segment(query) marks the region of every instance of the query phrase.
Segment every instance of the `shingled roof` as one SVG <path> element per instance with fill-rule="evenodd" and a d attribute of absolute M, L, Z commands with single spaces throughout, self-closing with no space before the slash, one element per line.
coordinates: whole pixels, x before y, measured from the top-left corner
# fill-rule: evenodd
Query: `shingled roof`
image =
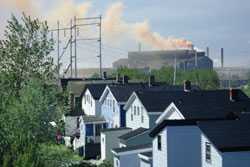
<path fill-rule="evenodd" d="M 107 84 L 87 84 L 85 87 L 84 92 L 83 90 L 82 95 L 84 94 L 87 89 L 88 89 L 95 100 L 99 100 L 99 99 L 101 96 Z"/>
<path fill-rule="evenodd" d="M 198 125 L 199 127 L 205 135 L 213 144 L 217 149 L 223 152 L 247 151 L 249 151 L 250 149 L 250 121 L 248 120 L 235 120 L 233 121 L 221 121 L 203 122 L 199 122 Z"/>
<path fill-rule="evenodd" d="M 136 129 L 125 134 L 121 136 L 119 136 L 119 140 L 120 139 L 125 141 L 130 139 L 131 138 L 141 134 L 147 131 L 148 130 L 150 129 L 143 128 L 139 128 L 137 129 Z"/>
<path fill-rule="evenodd" d="M 152 148 L 152 143 L 150 143 L 148 144 L 138 145 L 134 146 L 124 147 L 119 148 L 115 148 L 112 150 L 116 153 L 119 153 L 124 152 L 131 151 L 144 149 L 148 149 Z"/>
<path fill-rule="evenodd" d="M 229 90 L 214 90 L 210 91 L 204 90 L 198 90 L 189 92 L 181 91 L 151 91 L 145 90 L 143 91 L 136 91 L 136 94 L 147 110 L 147 111 L 154 112 L 164 111 L 168 105 L 172 102 L 173 102 L 180 107 L 184 107 L 185 105 L 185 109 L 189 109 L 187 108 L 193 109 L 203 107 L 203 104 L 206 104 L 206 106 L 213 105 L 219 105 L 231 103 L 229 94 Z M 238 101 L 247 100 L 248 100 L 248 98 L 242 91 L 238 90 Z"/>

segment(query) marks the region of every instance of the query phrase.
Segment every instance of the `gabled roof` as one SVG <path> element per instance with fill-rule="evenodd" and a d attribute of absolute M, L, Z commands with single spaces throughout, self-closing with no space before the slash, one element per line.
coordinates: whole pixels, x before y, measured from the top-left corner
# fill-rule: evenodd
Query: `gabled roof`
<path fill-rule="evenodd" d="M 83 95 L 86 91 L 87 90 L 89 90 L 92 96 L 95 100 L 99 100 L 99 99 L 101 96 L 107 84 L 87 84 L 85 87 L 85 88 L 82 93 L 82 97 Z"/>
<path fill-rule="evenodd" d="M 146 109 L 147 111 L 154 112 L 164 111 L 168 105 L 169 106 L 172 102 L 178 106 L 176 107 L 184 106 L 185 104 L 185 108 L 189 108 L 193 109 L 196 107 L 204 107 L 204 105 L 208 106 L 209 105 L 218 105 L 229 103 L 231 103 L 229 95 L 229 90 L 213 90 L 209 91 L 205 90 L 198 90 L 189 92 L 179 91 L 149 91 L 145 90 L 147 91 L 136 91 L 136 94 Z M 248 98 L 242 91 L 238 90 L 238 95 L 239 101 L 244 100 L 248 100 Z"/>
<path fill-rule="evenodd" d="M 222 152 L 229 152 L 246 151 L 250 151 L 250 121 L 248 120 L 232 120 L 230 121 L 221 121 L 203 122 L 199 122 L 198 125 L 201 130 L 205 135 L 213 144 L 216 148 Z"/>
<path fill-rule="evenodd" d="M 143 128 L 140 128 L 136 129 L 127 133 L 123 135 L 118 137 L 120 139 L 125 141 L 130 139 L 143 133 L 149 130 L 150 129 Z"/>

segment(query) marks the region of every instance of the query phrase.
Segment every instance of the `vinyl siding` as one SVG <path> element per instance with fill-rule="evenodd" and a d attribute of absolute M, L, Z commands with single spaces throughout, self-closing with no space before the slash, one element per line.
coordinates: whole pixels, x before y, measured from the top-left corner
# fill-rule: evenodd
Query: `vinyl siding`
<path fill-rule="evenodd" d="M 250 165 L 250 151 L 243 151 L 241 152 L 227 152 L 223 153 L 223 167 L 249 167 Z"/>
<path fill-rule="evenodd" d="M 141 103 L 139 99 L 136 98 L 133 102 L 128 109 L 126 113 L 126 123 L 127 127 L 134 129 L 140 128 L 141 127 L 145 128 L 149 128 L 149 118 L 148 114 L 146 110 Z M 134 112 L 134 107 L 136 107 L 136 112 Z M 131 117 L 133 117 L 133 120 L 131 120 Z M 139 114 L 138 111 L 138 107 L 139 109 Z M 143 117 L 143 122 L 142 119 L 142 115 Z"/>
<path fill-rule="evenodd" d="M 113 154 L 111 153 L 111 149 L 120 147 L 119 143 L 120 139 L 119 141 L 118 137 L 132 130 L 128 129 L 125 129 L 127 130 L 112 131 L 106 132 L 101 132 L 101 160 L 105 160 L 105 159 L 109 160 L 113 160 Z"/>
<path fill-rule="evenodd" d="M 86 115 L 99 116 L 101 111 L 101 106 L 99 100 L 95 100 L 92 96 L 89 90 L 87 89 L 83 97 L 82 98 L 82 109 Z M 87 100 L 87 98 L 88 96 L 90 100 Z"/>
<path fill-rule="evenodd" d="M 158 150 L 157 137 L 153 139 L 153 167 L 167 167 L 167 163 L 168 159 L 167 154 L 167 131 L 165 130 L 158 134 L 161 135 L 162 143 L 161 141 L 162 145 L 162 149 L 160 150 Z"/>
<path fill-rule="evenodd" d="M 103 116 L 108 123 L 108 128 L 111 128 L 120 127 L 120 106 L 117 102 L 113 96 L 111 92 L 108 92 L 108 93 L 105 99 L 101 105 L 101 116 Z"/>
<path fill-rule="evenodd" d="M 182 167 L 186 166 L 195 167 L 200 167 L 201 165 L 201 145 L 200 147 L 201 140 L 200 135 L 201 137 L 201 132 L 197 126 L 169 126 L 171 127 L 166 127 L 164 131 L 167 131 L 168 136 L 167 145 L 167 150 L 168 154 L 167 156 L 168 162 L 168 166 L 171 167 Z"/>
<path fill-rule="evenodd" d="M 202 155 L 201 153 L 202 161 L 202 167 L 222 167 L 222 157 L 220 152 L 211 144 L 211 162 L 207 162 L 205 157 L 206 153 L 205 151 L 206 147 L 205 144 L 206 142 L 210 142 L 207 138 L 207 137 L 202 134 L 201 137 L 201 148 L 202 152 L 201 150 Z"/>
<path fill-rule="evenodd" d="M 148 162 L 144 160 L 140 159 L 140 167 L 152 167 L 152 162 Z"/>

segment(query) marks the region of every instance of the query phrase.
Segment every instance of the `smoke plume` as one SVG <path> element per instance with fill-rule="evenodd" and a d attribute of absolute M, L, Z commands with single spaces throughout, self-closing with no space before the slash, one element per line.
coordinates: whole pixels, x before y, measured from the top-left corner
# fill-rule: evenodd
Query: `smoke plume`
<path fill-rule="evenodd" d="M 107 9 L 104 20 L 104 32 L 110 35 L 107 35 L 113 37 L 114 35 L 118 35 L 122 33 L 127 33 L 128 35 L 132 35 L 133 39 L 137 41 L 148 45 L 156 49 L 170 50 L 173 49 L 192 49 L 192 42 L 188 41 L 188 40 L 161 36 L 160 34 L 156 32 L 152 32 L 149 25 L 147 21 L 135 23 L 129 23 L 123 20 L 122 17 L 124 6 L 121 2 L 120 2 L 112 4 L 108 9 Z"/>

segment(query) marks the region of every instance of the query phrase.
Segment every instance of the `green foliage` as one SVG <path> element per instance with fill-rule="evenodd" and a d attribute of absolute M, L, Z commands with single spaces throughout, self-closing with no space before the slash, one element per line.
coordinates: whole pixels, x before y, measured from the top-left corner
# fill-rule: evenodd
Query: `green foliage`
<path fill-rule="evenodd" d="M 98 166 L 99 167 L 113 167 L 113 166 L 112 162 L 108 161 L 104 161 L 103 163 Z"/>
<path fill-rule="evenodd" d="M 205 89 L 215 89 L 219 88 L 219 80 L 218 76 L 216 72 L 212 70 L 199 70 L 183 71 L 177 70 L 176 77 L 176 84 L 182 85 L 184 81 L 185 80 L 189 80 L 194 84 L 199 86 L 200 88 Z M 150 74 L 155 76 L 156 81 L 160 82 L 164 82 L 170 85 L 174 84 L 173 83 L 174 73 L 174 69 L 170 67 L 162 67 L 161 69 L 157 70 L 152 70 Z M 139 81 L 143 82 L 148 81 L 148 74 L 142 70 L 137 69 L 121 68 L 119 69 L 118 69 L 116 73 L 118 73 L 121 75 L 125 75 L 129 76 L 130 79 L 134 81 Z"/>
<path fill-rule="evenodd" d="M 48 26 L 44 23 L 37 20 L 33 20 L 29 17 L 23 15 L 20 22 L 14 15 L 8 23 L 4 39 L 0 41 L 0 166 L 12 167 L 31 167 L 48 166 L 42 159 L 39 148 L 42 143 L 49 143 L 55 141 L 55 133 L 56 129 L 51 126 L 49 122 L 53 121 L 60 125 L 62 115 L 64 108 L 64 96 L 59 90 L 54 75 L 57 67 L 53 65 L 53 61 L 49 55 L 53 47 L 53 42 L 47 39 L 48 33 Z"/>
<path fill-rule="evenodd" d="M 242 87 L 242 89 L 244 92 L 245 93 L 250 97 L 250 81 L 248 84 Z"/>

